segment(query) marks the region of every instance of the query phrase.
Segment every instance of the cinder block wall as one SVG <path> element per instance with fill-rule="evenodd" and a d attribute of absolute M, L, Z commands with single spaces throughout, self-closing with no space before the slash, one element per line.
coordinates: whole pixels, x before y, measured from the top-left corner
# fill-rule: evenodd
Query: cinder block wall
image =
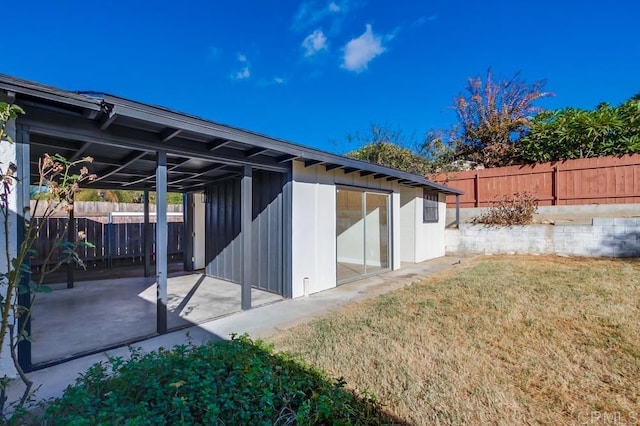
<path fill-rule="evenodd" d="M 461 224 L 459 229 L 447 229 L 445 235 L 446 252 L 452 254 L 469 254 L 473 253 L 494 254 L 555 254 L 592 257 L 640 257 L 640 218 L 594 218 L 591 225 L 535 225 L 500 227 L 481 225 Z"/>

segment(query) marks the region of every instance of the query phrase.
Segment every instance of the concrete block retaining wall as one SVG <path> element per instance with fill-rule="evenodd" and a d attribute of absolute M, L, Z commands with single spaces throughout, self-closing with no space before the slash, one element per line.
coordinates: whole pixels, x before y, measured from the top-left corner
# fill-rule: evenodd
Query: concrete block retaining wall
<path fill-rule="evenodd" d="M 534 225 L 503 227 L 498 227 L 483 225 L 461 224 L 459 229 L 447 229 L 445 233 L 445 242 L 446 252 L 452 254 L 482 253 L 487 254 L 554 254 L 593 257 L 640 257 L 640 218 L 592 218 L 592 225 Z"/>

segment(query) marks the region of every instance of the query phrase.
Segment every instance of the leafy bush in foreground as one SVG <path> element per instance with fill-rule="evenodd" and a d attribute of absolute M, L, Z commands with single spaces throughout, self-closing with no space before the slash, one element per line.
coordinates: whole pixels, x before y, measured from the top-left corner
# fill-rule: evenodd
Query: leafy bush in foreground
<path fill-rule="evenodd" d="M 108 362 L 95 364 L 76 380 L 76 385 L 67 387 L 62 398 L 53 402 L 46 411 L 45 418 L 50 424 L 128 424 L 132 425 L 163 424 L 181 425 L 198 423 L 211 425 L 220 424 L 371 424 L 390 423 L 370 396 L 360 399 L 344 388 L 344 380 L 332 380 L 320 370 L 310 367 L 286 354 L 274 353 L 271 347 L 259 341 L 254 342 L 246 336 L 232 336 L 232 341 L 216 341 L 200 346 L 182 345 L 170 350 L 161 349 L 144 355 L 134 349 L 128 359 L 112 357 Z"/>

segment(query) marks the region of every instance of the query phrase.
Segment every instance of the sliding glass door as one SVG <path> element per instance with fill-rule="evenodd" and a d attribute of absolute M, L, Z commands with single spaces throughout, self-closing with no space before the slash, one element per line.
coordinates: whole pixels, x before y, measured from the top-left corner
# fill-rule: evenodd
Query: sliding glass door
<path fill-rule="evenodd" d="M 342 283 L 389 269 L 390 261 L 389 194 L 339 187 L 337 191 L 337 236 L 337 283 Z"/>

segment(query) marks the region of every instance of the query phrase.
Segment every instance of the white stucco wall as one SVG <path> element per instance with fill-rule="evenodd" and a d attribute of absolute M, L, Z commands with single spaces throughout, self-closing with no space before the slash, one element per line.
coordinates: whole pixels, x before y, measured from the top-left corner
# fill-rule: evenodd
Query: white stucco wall
<path fill-rule="evenodd" d="M 416 249 L 416 209 L 417 207 L 416 198 L 418 191 L 411 188 L 402 188 L 400 191 L 400 229 L 401 261 L 415 263 Z"/>
<path fill-rule="evenodd" d="M 357 173 L 346 174 L 341 170 L 326 171 L 323 166 L 305 167 L 302 162 L 294 161 L 293 165 L 292 202 L 292 297 L 298 297 L 304 295 L 304 280 L 308 279 L 310 294 L 336 286 L 336 185 L 345 185 L 391 192 L 391 212 L 389 220 L 392 241 L 391 260 L 392 269 L 398 269 L 400 265 L 400 198 L 399 187 L 397 183 L 371 177 L 362 177 Z"/>
<path fill-rule="evenodd" d="M 417 225 L 416 242 L 416 255 L 415 262 L 419 262 L 444 256 L 445 254 L 445 233 L 444 235 L 446 216 L 446 196 L 443 194 L 439 194 L 438 214 L 439 220 L 437 223 L 423 223 L 422 194 L 422 190 L 420 190 L 419 198 L 415 199 L 419 206 L 416 210 L 417 214 L 416 221 Z"/>
<path fill-rule="evenodd" d="M 405 188 L 400 189 L 401 245 L 402 261 L 416 263 L 435 258 L 445 256 L 445 242 L 446 198 L 444 194 L 440 194 L 438 207 L 439 219 L 438 223 L 423 223 L 423 188 Z"/>

